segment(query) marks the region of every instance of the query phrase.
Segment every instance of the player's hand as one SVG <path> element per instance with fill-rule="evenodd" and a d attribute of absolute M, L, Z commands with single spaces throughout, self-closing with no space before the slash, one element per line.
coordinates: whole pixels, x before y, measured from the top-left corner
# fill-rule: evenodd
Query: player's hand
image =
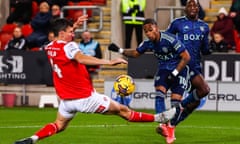
<path fill-rule="evenodd" d="M 83 15 L 79 17 L 78 17 L 76 21 L 74 23 L 73 27 L 76 28 L 82 25 L 84 21 L 87 21 L 88 19 L 88 15 Z"/>
<path fill-rule="evenodd" d="M 116 44 L 112 43 L 108 46 L 108 50 L 115 52 L 123 53 L 123 49 L 117 46 Z"/>
<path fill-rule="evenodd" d="M 110 61 L 110 65 L 124 64 L 127 64 L 128 62 L 122 58 L 118 58 L 114 59 Z"/>
<path fill-rule="evenodd" d="M 115 52 L 118 52 L 120 48 L 116 45 L 117 44 L 112 43 L 108 46 L 108 50 Z"/>

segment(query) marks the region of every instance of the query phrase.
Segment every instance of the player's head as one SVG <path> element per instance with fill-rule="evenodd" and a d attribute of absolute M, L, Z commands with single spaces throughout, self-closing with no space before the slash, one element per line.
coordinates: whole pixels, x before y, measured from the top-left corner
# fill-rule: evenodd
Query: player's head
<path fill-rule="evenodd" d="M 154 19 L 148 18 L 150 19 L 147 19 L 144 21 L 143 28 L 145 34 L 148 38 L 150 40 L 153 42 L 157 42 L 160 38 L 159 28 L 158 27 L 157 23 Z"/>
<path fill-rule="evenodd" d="M 189 19 L 197 19 L 198 18 L 199 8 L 199 4 L 198 0 L 188 0 L 186 5 L 185 10 L 186 14 Z"/>
<path fill-rule="evenodd" d="M 58 18 L 60 19 L 57 19 L 53 22 L 51 31 L 54 33 L 55 37 L 57 37 L 58 41 L 59 40 L 67 41 L 68 42 L 73 40 L 74 34 L 73 28 L 73 24 L 72 22 L 68 20 L 63 18 Z"/>

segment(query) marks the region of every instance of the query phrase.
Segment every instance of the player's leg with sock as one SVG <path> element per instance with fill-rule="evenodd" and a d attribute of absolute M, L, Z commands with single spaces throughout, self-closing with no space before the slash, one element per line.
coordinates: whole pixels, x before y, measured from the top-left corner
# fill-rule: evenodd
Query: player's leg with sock
<path fill-rule="evenodd" d="M 114 113 L 131 122 L 156 122 L 165 123 L 174 117 L 174 116 L 176 112 L 176 108 L 172 108 L 161 113 L 157 114 L 153 114 L 149 113 L 139 112 L 135 111 L 124 105 L 118 103 L 114 101 L 111 101 L 111 111 L 108 111 L 108 113 L 113 114 L 115 114 Z M 120 108 L 119 109 L 119 110 L 116 109 Z"/>
<path fill-rule="evenodd" d="M 58 131 L 59 133 L 58 127 L 56 123 L 50 123 L 46 125 L 43 128 L 38 131 L 32 136 L 28 138 L 23 139 L 15 142 L 15 144 L 33 144 L 37 142 L 37 141 L 46 137 L 48 137 L 57 133 Z"/>
<path fill-rule="evenodd" d="M 67 118 L 63 117 L 58 111 L 58 114 L 55 122 L 53 123 L 49 123 L 47 124 L 39 130 L 33 135 L 30 137 L 20 140 L 16 141 L 15 144 L 33 144 L 37 142 L 37 141 L 53 135 L 62 131 L 66 128 L 69 122 L 71 121 L 72 117 L 71 118 Z M 74 115 L 73 113 L 72 116 Z"/>
<path fill-rule="evenodd" d="M 46 125 L 43 127 L 43 128 L 36 132 L 34 136 L 31 137 L 35 143 L 38 139 L 39 140 L 42 139 L 46 137 L 48 137 L 57 133 L 58 131 L 58 127 L 56 123 L 50 123 Z"/>
<path fill-rule="evenodd" d="M 175 126 L 182 121 L 188 117 L 188 115 L 192 113 L 194 109 L 196 109 L 200 102 L 200 100 L 197 95 L 196 92 L 196 90 L 193 90 L 185 99 L 178 103 L 178 105 L 175 117 L 171 120 L 171 125 L 174 125 Z"/>
<path fill-rule="evenodd" d="M 173 119 L 174 122 L 175 121 L 176 121 L 177 118 L 178 120 L 177 113 L 180 113 L 181 112 L 181 108 L 180 110 L 179 106 L 181 102 L 181 100 L 179 99 L 171 99 L 171 107 L 176 107 L 176 113 L 172 120 L 170 120 L 167 124 L 160 124 L 156 129 L 157 133 L 158 133 L 164 137 L 165 137 L 166 143 L 172 143 L 174 142 L 176 138 L 175 137 L 175 126 L 177 126 L 173 123 L 171 123 Z"/>
<path fill-rule="evenodd" d="M 199 106 L 201 98 L 202 98 L 208 95 L 210 91 L 210 89 L 207 83 L 204 79 L 200 72 L 199 71 L 201 70 L 195 69 L 193 73 L 197 74 L 195 75 L 193 75 L 191 79 L 191 84 L 192 90 L 188 96 L 181 102 L 181 107 L 183 107 L 183 110 L 180 116 L 178 116 L 179 118 L 172 122 L 176 125 L 180 122 L 187 118 L 189 115 L 190 114 Z"/>
<path fill-rule="evenodd" d="M 160 113 L 166 110 L 165 102 L 165 98 L 166 96 L 161 90 L 157 90 L 156 92 L 155 103 L 155 109 L 156 113 Z"/>

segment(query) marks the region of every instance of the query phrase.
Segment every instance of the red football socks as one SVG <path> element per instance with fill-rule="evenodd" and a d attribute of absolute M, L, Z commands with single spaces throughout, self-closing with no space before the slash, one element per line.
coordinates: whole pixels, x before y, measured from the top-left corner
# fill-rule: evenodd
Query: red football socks
<path fill-rule="evenodd" d="M 37 132 L 36 133 L 35 135 L 38 136 L 39 139 L 41 139 L 52 135 L 58 132 L 58 129 L 56 124 L 54 123 L 50 123 L 46 125 L 44 126 L 46 127 L 44 127 Z"/>
<path fill-rule="evenodd" d="M 130 122 L 153 122 L 154 120 L 154 115 L 152 114 L 144 113 L 140 112 L 132 111 L 129 119 Z"/>

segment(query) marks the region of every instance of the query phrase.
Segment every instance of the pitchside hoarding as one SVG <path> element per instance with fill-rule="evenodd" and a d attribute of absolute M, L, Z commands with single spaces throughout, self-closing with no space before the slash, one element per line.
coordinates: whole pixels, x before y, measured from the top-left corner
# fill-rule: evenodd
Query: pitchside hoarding
<path fill-rule="evenodd" d="M 209 85 L 211 90 L 210 94 L 203 99 L 198 109 L 201 110 L 222 111 L 240 111 L 240 83 L 228 82 L 221 82 L 217 81 L 219 82 L 209 82 Z M 153 81 L 154 80 L 144 79 L 135 79 L 136 86 L 136 90 L 135 91 L 131 96 L 131 101 L 129 105 L 130 107 L 138 109 L 154 109 L 154 101 L 156 94 L 154 90 Z M 105 80 L 104 85 L 105 94 L 109 96 L 115 95 L 115 93 L 113 90 L 113 86 L 114 80 Z M 170 105 L 170 100 L 169 96 L 170 94 L 169 92 L 166 101 L 167 107 L 171 106 Z"/>
<path fill-rule="evenodd" d="M 22 51 L 16 50 L 18 51 L 1 51 L 0 54 L 0 83 L 11 84 L 43 84 L 52 85 L 52 82 L 51 67 L 49 63 L 46 55 L 44 51 L 33 52 L 29 51 Z"/>

